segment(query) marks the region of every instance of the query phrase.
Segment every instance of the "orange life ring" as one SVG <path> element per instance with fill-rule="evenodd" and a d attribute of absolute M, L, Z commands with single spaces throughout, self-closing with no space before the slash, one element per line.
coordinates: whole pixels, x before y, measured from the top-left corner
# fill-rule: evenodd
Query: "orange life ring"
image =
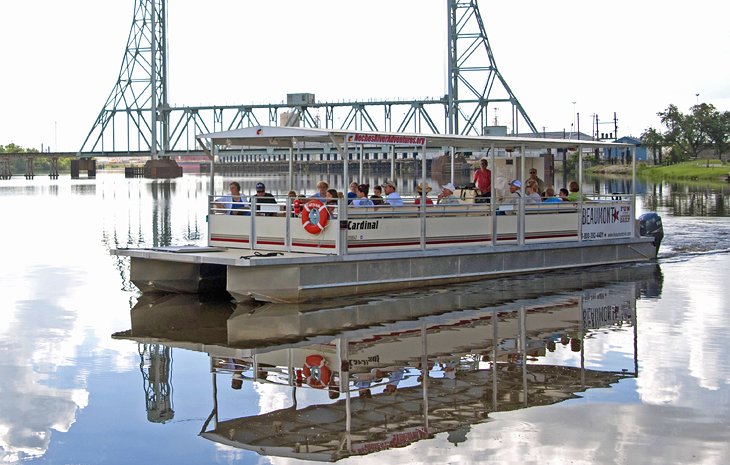
<path fill-rule="evenodd" d="M 327 208 L 320 200 L 312 199 L 307 202 L 304 206 L 301 218 L 305 230 L 311 234 L 319 234 L 326 228 L 330 214 Z"/>
<path fill-rule="evenodd" d="M 302 372 L 303 375 L 306 379 L 306 383 L 313 388 L 322 389 L 328 386 L 331 380 L 331 372 L 326 365 L 326 360 L 320 355 L 315 354 L 306 357 Z"/>

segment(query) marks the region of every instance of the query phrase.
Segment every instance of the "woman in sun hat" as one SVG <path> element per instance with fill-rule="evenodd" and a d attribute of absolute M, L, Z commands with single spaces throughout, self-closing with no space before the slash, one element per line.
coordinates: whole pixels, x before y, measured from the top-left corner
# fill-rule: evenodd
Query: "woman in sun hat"
<path fill-rule="evenodd" d="M 423 188 L 425 185 L 425 192 L 427 193 L 431 192 L 432 189 L 428 183 L 419 183 L 416 189 L 418 195 L 415 199 L 414 204 L 416 205 L 420 205 L 421 200 L 423 192 Z M 426 205 L 433 205 L 433 200 L 426 196 L 426 202 L 425 200 Z"/>

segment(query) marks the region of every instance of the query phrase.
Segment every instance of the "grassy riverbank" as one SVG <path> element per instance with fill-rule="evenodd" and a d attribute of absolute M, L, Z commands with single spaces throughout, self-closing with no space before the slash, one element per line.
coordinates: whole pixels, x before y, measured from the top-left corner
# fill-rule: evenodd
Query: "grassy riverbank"
<path fill-rule="evenodd" d="M 726 181 L 730 173 L 730 164 L 721 162 L 718 160 L 697 160 L 671 165 L 664 165 L 656 166 L 643 164 L 639 164 L 637 171 L 641 176 L 657 179 L 700 180 Z M 586 170 L 588 173 L 599 174 L 631 175 L 631 165 L 595 165 Z"/>

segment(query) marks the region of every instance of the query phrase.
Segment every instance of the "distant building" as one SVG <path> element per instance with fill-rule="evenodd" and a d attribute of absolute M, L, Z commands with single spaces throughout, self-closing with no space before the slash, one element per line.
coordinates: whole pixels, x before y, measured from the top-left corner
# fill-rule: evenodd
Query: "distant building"
<path fill-rule="evenodd" d="M 618 148 L 604 149 L 604 158 L 611 163 L 631 163 L 630 151 L 629 148 L 618 149 Z M 626 136 L 613 141 L 619 143 L 631 144 L 635 147 L 634 152 L 635 153 L 637 162 L 647 161 L 648 152 L 647 147 L 643 146 L 640 139 L 630 136 Z"/>

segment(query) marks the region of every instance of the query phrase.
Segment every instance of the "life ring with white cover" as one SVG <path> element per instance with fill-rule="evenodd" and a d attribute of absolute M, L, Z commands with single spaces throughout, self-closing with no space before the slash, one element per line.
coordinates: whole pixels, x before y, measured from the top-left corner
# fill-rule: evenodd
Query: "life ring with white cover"
<path fill-rule="evenodd" d="M 326 360 L 320 355 L 314 354 L 306 357 L 304 366 L 303 367 L 303 374 L 306 379 L 306 383 L 313 388 L 322 389 L 328 386 L 331 380 L 331 371 L 326 365 Z"/>
<path fill-rule="evenodd" d="M 301 218 L 304 229 L 311 234 L 316 235 L 321 233 L 327 225 L 330 214 L 327 208 L 320 200 L 312 199 L 307 202 L 304 206 Z"/>

